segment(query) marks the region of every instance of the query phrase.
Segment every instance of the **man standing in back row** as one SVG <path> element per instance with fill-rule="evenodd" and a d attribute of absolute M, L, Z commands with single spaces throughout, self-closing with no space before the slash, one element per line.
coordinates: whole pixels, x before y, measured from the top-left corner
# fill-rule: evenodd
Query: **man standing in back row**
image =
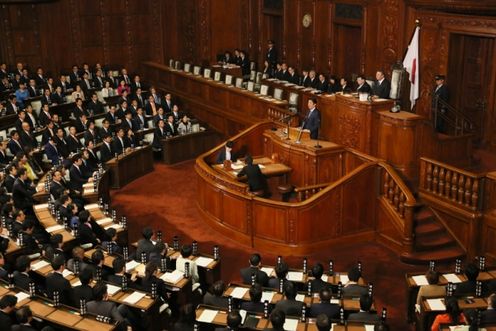
<path fill-rule="evenodd" d="M 317 106 L 317 102 L 316 98 L 310 98 L 308 101 L 308 107 L 309 111 L 303 122 L 303 126 L 302 129 L 306 129 L 310 130 L 310 138 L 313 139 L 318 139 L 321 119 L 320 112 L 316 107 Z"/>

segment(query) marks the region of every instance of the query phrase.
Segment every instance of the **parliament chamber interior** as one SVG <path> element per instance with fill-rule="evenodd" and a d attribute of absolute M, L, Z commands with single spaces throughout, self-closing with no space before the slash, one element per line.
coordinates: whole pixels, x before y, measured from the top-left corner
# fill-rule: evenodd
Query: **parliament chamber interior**
<path fill-rule="evenodd" d="M 166 330 L 181 331 L 268 330 L 280 331 L 465 330 L 496 330 L 496 25 L 496 1 L 424 0 L 0 0 L 0 330 Z"/>

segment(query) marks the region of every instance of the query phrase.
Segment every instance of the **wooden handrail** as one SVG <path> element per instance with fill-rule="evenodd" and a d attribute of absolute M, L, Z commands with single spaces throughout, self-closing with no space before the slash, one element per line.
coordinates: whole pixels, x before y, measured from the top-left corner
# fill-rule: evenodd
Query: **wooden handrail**
<path fill-rule="evenodd" d="M 305 200 L 312 196 L 331 184 L 332 183 L 323 183 L 325 184 L 310 185 L 312 186 L 297 187 L 293 190 L 297 193 L 298 201 L 300 202 Z"/>
<path fill-rule="evenodd" d="M 433 195 L 450 201 L 459 207 L 473 211 L 477 211 L 482 209 L 482 201 L 484 174 L 470 172 L 432 159 L 422 157 L 420 160 L 420 178 L 419 189 L 425 193 Z"/>

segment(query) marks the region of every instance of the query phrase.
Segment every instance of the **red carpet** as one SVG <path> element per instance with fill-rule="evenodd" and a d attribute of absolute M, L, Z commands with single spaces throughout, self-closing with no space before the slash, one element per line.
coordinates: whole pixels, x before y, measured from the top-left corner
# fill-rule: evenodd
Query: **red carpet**
<path fill-rule="evenodd" d="M 181 242 L 198 241 L 200 251 L 211 253 L 214 245 L 219 244 L 222 263 L 222 278 L 227 282 L 240 280 L 239 269 L 247 265 L 252 249 L 220 235 L 203 222 L 195 204 L 196 194 L 196 174 L 194 170 L 194 160 L 170 167 L 156 162 L 155 171 L 131 183 L 119 191 L 112 194 L 114 208 L 118 210 L 118 215 L 124 215 L 128 217 L 130 241 L 135 241 L 141 237 L 141 228 L 148 226 L 162 230 L 165 240 L 170 243 L 174 235 L 179 235 Z M 410 328 L 406 322 L 406 287 L 404 277 L 405 273 L 421 269 L 401 263 L 396 253 L 378 244 L 370 243 L 357 246 L 342 247 L 331 251 L 317 252 L 308 257 L 310 265 L 318 261 L 326 265 L 329 259 L 333 259 L 336 271 L 345 271 L 359 260 L 363 262 L 364 277 L 374 284 L 376 305 L 379 310 L 387 306 L 389 323 L 393 330 L 409 330 Z M 283 256 L 290 266 L 300 267 L 302 262 L 300 257 Z M 261 251 L 263 262 L 270 264 L 275 264 L 276 255 Z"/>

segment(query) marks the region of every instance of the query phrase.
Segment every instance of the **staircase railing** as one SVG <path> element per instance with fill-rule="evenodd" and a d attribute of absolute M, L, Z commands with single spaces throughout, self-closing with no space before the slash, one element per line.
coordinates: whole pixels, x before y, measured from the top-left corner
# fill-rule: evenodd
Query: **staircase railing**
<path fill-rule="evenodd" d="M 438 161 L 422 157 L 420 161 L 420 178 L 419 189 L 425 193 L 431 194 L 449 201 L 459 207 L 473 211 L 480 211 L 482 208 L 482 201 L 484 174 L 478 174 L 463 170 Z"/>
<path fill-rule="evenodd" d="M 330 185 L 332 183 L 323 183 L 325 184 L 320 184 L 308 186 L 300 187 L 296 187 L 294 191 L 297 193 L 297 198 L 298 202 L 301 202 L 311 197 Z"/>
<path fill-rule="evenodd" d="M 378 164 L 382 169 L 382 176 L 380 197 L 388 201 L 392 211 L 397 218 L 398 223 L 403 224 L 403 248 L 405 253 L 411 253 L 413 250 L 414 236 L 413 223 L 414 209 L 417 205 L 416 200 L 412 193 L 398 174 L 390 165 L 381 162 Z"/>
<path fill-rule="evenodd" d="M 473 133 L 477 131 L 477 128 L 474 122 L 467 115 L 455 108 L 444 100 L 438 97 L 440 96 L 435 96 L 433 108 L 434 112 L 434 125 L 438 130 L 442 129 L 443 133 L 452 133 L 456 136 L 464 135 L 469 133 Z"/>
<path fill-rule="evenodd" d="M 298 119 L 297 114 L 290 111 L 284 109 L 272 108 L 268 108 L 267 111 L 267 118 L 272 121 L 282 123 L 286 125 L 296 126 L 298 123 Z"/>

